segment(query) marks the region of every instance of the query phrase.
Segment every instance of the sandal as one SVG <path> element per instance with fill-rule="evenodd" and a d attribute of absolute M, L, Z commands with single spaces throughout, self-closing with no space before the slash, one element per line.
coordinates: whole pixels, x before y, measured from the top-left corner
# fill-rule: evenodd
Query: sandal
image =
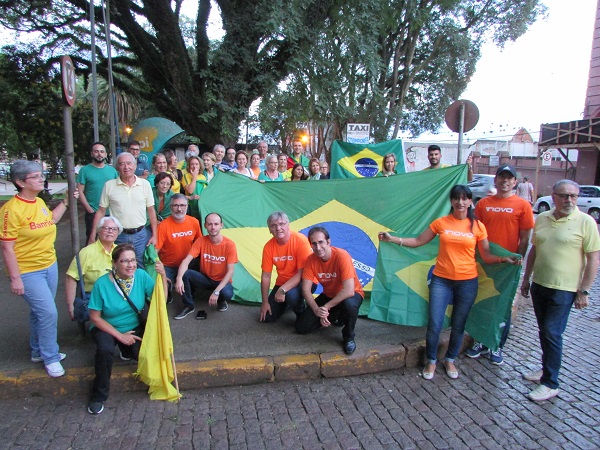
<path fill-rule="evenodd" d="M 427 380 L 431 380 L 434 376 L 435 372 L 435 365 L 433 365 L 433 370 L 430 372 L 425 371 L 426 365 L 422 372 L 422 377 Z"/>
<path fill-rule="evenodd" d="M 455 370 L 451 370 L 449 369 L 447 364 L 445 364 L 445 368 L 447 376 L 452 379 L 457 379 L 459 376 L 458 372 Z"/>

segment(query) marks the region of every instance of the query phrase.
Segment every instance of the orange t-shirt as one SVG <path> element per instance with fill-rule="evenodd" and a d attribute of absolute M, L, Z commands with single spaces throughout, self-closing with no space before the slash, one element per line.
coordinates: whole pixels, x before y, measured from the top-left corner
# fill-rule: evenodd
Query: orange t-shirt
<path fill-rule="evenodd" d="M 471 230 L 471 221 L 467 218 L 462 220 L 456 219 L 453 215 L 448 215 L 437 219 L 431 223 L 430 228 L 435 234 L 439 235 L 440 240 L 439 251 L 433 273 L 437 276 L 452 280 L 466 280 L 478 277 L 475 258 L 475 249 L 477 242 L 487 238 L 487 233 L 485 225 L 475 219 Z"/>
<path fill-rule="evenodd" d="M 214 281 L 222 281 L 226 274 L 228 264 L 234 264 L 238 262 L 237 250 L 234 241 L 222 235 L 223 241 L 219 244 L 213 244 L 210 240 L 210 236 L 200 236 L 193 244 L 188 254 L 194 257 L 199 257 L 200 272 Z"/>
<path fill-rule="evenodd" d="M 179 267 L 184 258 L 188 255 L 194 241 L 202 235 L 199 223 L 196 218 L 186 215 L 184 222 L 180 223 L 175 222 L 171 215 L 159 223 L 157 230 L 157 249 L 159 257 L 165 266 L 172 267 Z"/>
<path fill-rule="evenodd" d="M 342 289 L 342 282 L 349 279 L 354 279 L 354 291 L 364 298 L 364 293 L 354 267 L 352 259 L 348 252 L 343 249 L 332 247 L 332 254 L 329 260 L 324 262 L 314 253 L 307 258 L 302 277 L 305 279 L 312 280 L 316 278 L 323 288 L 323 293 L 330 298 L 334 298 Z"/>
<path fill-rule="evenodd" d="M 498 198 L 495 196 L 489 196 L 480 200 L 476 206 L 475 210 L 475 214 L 478 219 L 483 222 L 488 232 L 489 240 L 514 253 L 517 252 L 519 244 L 519 234 L 521 230 L 526 230 L 533 229 L 535 224 L 534 218 L 531 206 L 528 201 L 516 195 L 506 198 Z"/>
<path fill-rule="evenodd" d="M 290 238 L 287 243 L 283 245 L 279 245 L 275 238 L 270 239 L 263 248 L 262 263 L 261 267 L 263 272 L 271 273 L 273 265 L 277 270 L 277 275 L 276 285 L 280 286 L 286 282 L 296 274 L 299 269 L 303 269 L 308 256 L 312 254 L 312 250 L 308 241 L 307 237 L 300 233 L 290 230 Z"/>

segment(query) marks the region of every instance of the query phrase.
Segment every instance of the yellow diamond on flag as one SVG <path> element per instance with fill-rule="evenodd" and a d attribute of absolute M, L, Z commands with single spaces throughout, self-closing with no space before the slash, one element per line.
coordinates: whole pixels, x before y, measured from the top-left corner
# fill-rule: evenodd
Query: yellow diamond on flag
<path fill-rule="evenodd" d="M 365 148 L 353 156 L 344 157 L 338 160 L 338 164 L 345 170 L 354 176 L 359 178 L 364 177 L 374 177 L 379 171 L 382 166 L 383 156 L 367 148 Z"/>

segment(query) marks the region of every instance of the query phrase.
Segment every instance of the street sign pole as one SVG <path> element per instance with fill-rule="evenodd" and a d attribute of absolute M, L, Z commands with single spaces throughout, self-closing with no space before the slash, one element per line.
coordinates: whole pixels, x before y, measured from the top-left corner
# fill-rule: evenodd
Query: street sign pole
<path fill-rule="evenodd" d="M 460 107 L 459 116 L 459 131 L 458 142 L 457 161 L 457 165 L 461 164 L 462 158 L 462 146 L 464 129 L 465 111 L 465 104 L 461 103 Z"/>
<path fill-rule="evenodd" d="M 66 195 L 68 200 L 71 226 L 71 239 L 73 256 L 79 253 L 79 236 L 77 200 L 72 196 L 76 188 L 74 168 L 74 152 L 71 109 L 76 99 L 76 86 L 74 66 L 70 56 L 61 56 L 61 74 L 64 104 L 63 109 L 63 120 L 65 144 L 65 154 L 68 186 Z"/>

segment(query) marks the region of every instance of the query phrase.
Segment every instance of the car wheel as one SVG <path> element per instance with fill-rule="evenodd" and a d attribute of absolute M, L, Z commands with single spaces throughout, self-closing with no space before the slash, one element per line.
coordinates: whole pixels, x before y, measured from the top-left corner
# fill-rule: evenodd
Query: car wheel
<path fill-rule="evenodd" d="M 588 213 L 597 223 L 600 222 L 600 210 L 598 209 L 590 209 L 588 212 Z"/>
<path fill-rule="evenodd" d="M 538 212 L 541 213 L 545 212 L 550 210 L 550 205 L 545 202 L 541 202 L 538 206 Z"/>

